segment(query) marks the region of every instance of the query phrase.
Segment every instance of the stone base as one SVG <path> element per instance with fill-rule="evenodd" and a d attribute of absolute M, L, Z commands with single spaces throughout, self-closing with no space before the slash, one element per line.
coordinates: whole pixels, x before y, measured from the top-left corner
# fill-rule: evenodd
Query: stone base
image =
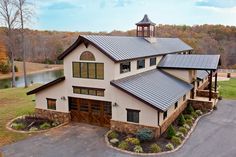
<path fill-rule="evenodd" d="M 189 100 L 189 102 L 195 110 L 207 111 L 213 109 L 214 105 L 215 104 L 211 101 L 207 101 L 195 100 Z"/>
<path fill-rule="evenodd" d="M 138 130 L 142 128 L 147 128 L 151 129 L 154 133 L 155 138 L 161 137 L 160 136 L 160 127 L 147 126 L 139 124 L 132 123 L 128 122 L 124 122 L 112 120 L 110 120 L 111 125 L 111 129 L 114 130 L 121 132 L 130 133 L 135 134 L 137 131 Z"/>
<path fill-rule="evenodd" d="M 57 121 L 61 123 L 65 123 L 70 122 L 71 118 L 70 113 L 67 113 L 55 111 L 47 110 L 35 108 L 35 112 L 36 116 L 51 119 L 49 120 Z"/>
<path fill-rule="evenodd" d="M 197 90 L 197 96 L 202 97 L 209 97 L 209 90 Z M 220 93 L 216 92 L 212 91 L 212 98 L 213 98 L 217 99 L 219 94 Z"/>

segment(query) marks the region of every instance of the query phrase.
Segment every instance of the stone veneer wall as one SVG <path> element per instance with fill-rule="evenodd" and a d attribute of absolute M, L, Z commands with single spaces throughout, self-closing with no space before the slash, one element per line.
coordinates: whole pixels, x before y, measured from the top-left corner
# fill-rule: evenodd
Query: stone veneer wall
<path fill-rule="evenodd" d="M 61 123 L 65 123 L 70 122 L 71 119 L 70 114 L 71 113 L 67 113 L 55 111 L 42 109 L 35 108 L 35 112 L 36 116 L 47 118 L 51 120 L 57 121 Z"/>
<path fill-rule="evenodd" d="M 197 90 L 197 96 L 202 97 L 209 97 L 209 90 Z M 216 92 L 212 91 L 212 98 L 216 98 L 217 100 L 218 96 L 218 92 Z"/>
<path fill-rule="evenodd" d="M 132 133 L 136 133 L 138 129 L 139 130 L 141 128 L 149 128 L 154 132 L 155 136 L 155 138 L 161 137 L 160 136 L 160 127 L 147 126 L 139 124 L 132 123 L 128 122 L 124 122 L 112 120 L 110 120 L 111 125 L 111 129 L 114 130 L 116 130 L 120 132 Z"/>
<path fill-rule="evenodd" d="M 161 131 L 160 131 L 162 135 L 165 131 L 166 131 L 170 124 L 175 120 L 176 120 L 176 119 L 179 115 L 179 114 L 183 112 L 183 110 L 187 107 L 188 101 L 187 101 L 174 111 L 171 116 L 167 118 L 161 126 Z"/>
<path fill-rule="evenodd" d="M 214 104 L 212 101 L 208 101 L 194 100 L 189 100 L 189 102 L 195 110 L 200 110 L 204 111 L 211 110 L 213 108 Z"/>

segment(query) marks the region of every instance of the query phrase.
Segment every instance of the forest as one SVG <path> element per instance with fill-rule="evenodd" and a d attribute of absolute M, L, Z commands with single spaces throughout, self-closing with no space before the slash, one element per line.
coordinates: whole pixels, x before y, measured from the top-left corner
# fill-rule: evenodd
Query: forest
<path fill-rule="evenodd" d="M 173 37 L 181 39 L 187 43 L 192 46 L 197 54 L 220 54 L 221 58 L 222 68 L 236 68 L 236 26 L 210 25 L 196 25 L 192 26 L 180 25 L 157 25 L 156 28 L 156 37 Z M 129 30 L 124 32 L 115 30 L 111 32 L 100 32 L 96 33 L 92 32 L 70 32 L 48 31 L 42 31 L 26 29 L 24 31 L 25 36 L 24 47 L 25 45 L 26 60 L 31 62 L 48 63 L 59 63 L 57 60 L 57 56 L 61 53 L 67 48 L 76 40 L 79 35 L 86 35 L 90 34 L 97 35 L 105 35 L 128 36 L 136 36 L 136 30 Z M 18 38 L 16 34 L 14 48 L 15 52 L 15 59 L 21 61 L 22 59 L 20 52 L 18 52 L 20 44 L 19 38 Z M 4 28 L 0 28 L 0 39 L 5 40 Z M 17 35 L 18 30 L 14 30 Z"/>

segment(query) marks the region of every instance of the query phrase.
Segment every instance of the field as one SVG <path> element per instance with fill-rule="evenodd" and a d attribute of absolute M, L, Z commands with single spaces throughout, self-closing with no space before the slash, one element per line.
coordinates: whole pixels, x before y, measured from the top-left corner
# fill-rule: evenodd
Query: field
<path fill-rule="evenodd" d="M 31 136 L 31 134 L 25 134 L 13 132 L 6 129 L 6 123 L 10 121 L 12 119 L 18 116 L 20 116 L 26 114 L 33 113 L 34 109 L 34 99 L 35 99 L 34 95 L 27 96 L 26 93 L 28 91 L 39 86 L 40 85 L 35 85 L 26 89 L 24 88 L 18 88 L 0 89 L 0 147 L 2 146 L 16 141 L 21 140 L 29 136 Z"/>
<path fill-rule="evenodd" d="M 220 86 L 219 91 L 221 96 L 226 99 L 236 99 L 236 78 L 232 78 L 228 81 L 220 81 L 219 84 Z"/>

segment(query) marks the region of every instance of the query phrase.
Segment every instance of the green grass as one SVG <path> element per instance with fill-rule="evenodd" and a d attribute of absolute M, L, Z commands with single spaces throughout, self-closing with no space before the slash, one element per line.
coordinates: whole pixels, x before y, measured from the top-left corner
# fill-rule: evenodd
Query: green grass
<path fill-rule="evenodd" d="M 24 115 L 26 114 L 30 114 L 34 112 L 34 104 L 35 96 L 33 95 L 28 96 L 27 97 L 26 92 L 35 88 L 39 86 L 40 85 L 35 85 L 28 88 L 18 88 L 0 89 L 0 146 L 11 143 L 16 141 L 21 140 L 31 135 L 29 134 L 25 134 L 13 132 L 6 129 L 6 124 L 12 119 L 18 116 Z"/>
<path fill-rule="evenodd" d="M 236 78 L 232 78 L 228 81 L 219 81 L 219 87 L 220 85 L 219 91 L 221 96 L 226 99 L 236 99 Z"/>

